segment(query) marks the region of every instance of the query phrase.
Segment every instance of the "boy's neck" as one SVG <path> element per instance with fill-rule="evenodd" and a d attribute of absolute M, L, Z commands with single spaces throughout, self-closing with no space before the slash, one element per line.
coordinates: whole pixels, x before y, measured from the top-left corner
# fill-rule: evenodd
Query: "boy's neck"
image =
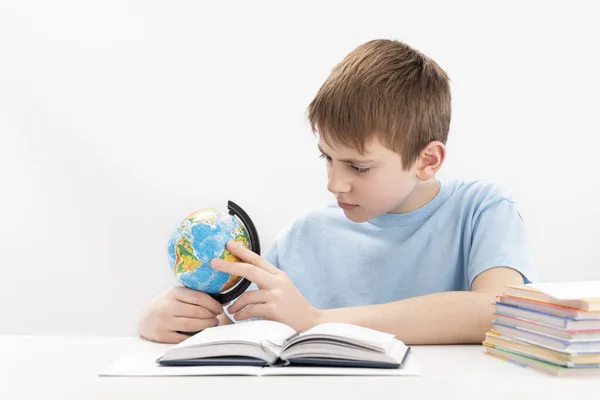
<path fill-rule="evenodd" d="M 440 190 L 440 182 L 436 176 L 427 181 L 418 183 L 406 199 L 402 202 L 400 206 L 389 212 L 392 213 L 406 213 L 414 211 L 425 205 L 436 197 Z"/>

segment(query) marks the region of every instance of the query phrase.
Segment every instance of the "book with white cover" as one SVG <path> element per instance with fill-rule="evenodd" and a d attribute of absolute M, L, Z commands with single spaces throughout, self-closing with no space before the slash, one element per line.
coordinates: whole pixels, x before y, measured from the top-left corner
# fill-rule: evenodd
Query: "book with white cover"
<path fill-rule="evenodd" d="M 355 325 L 343 323 L 323 323 L 301 333 L 282 323 L 264 320 L 257 320 L 205 329 L 171 348 L 156 361 L 163 366 L 215 366 L 219 365 L 258 366 L 275 366 L 279 367 L 294 365 L 381 368 L 399 368 L 411 349 L 391 334 Z"/>
<path fill-rule="evenodd" d="M 183 376 L 238 375 L 266 376 L 275 375 L 419 375 L 419 371 L 411 353 L 411 348 L 391 334 L 349 324 L 339 323 L 327 323 L 316 326 L 304 332 L 296 332 L 287 325 L 272 321 L 258 320 L 206 329 L 161 353 L 138 352 L 125 354 L 109 366 L 100 376 Z"/>

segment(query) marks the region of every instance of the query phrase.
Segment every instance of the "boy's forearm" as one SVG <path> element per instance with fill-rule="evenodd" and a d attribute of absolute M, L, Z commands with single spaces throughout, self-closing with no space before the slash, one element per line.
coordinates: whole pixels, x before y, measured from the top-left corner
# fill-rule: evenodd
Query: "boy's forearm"
<path fill-rule="evenodd" d="M 442 292 L 384 304 L 324 310 L 321 315 L 321 322 L 346 322 L 396 334 L 398 338 L 409 345 L 426 344 L 457 344 L 480 343 L 485 339 L 485 332 L 490 329 L 493 311 L 494 294 L 481 292 Z"/>

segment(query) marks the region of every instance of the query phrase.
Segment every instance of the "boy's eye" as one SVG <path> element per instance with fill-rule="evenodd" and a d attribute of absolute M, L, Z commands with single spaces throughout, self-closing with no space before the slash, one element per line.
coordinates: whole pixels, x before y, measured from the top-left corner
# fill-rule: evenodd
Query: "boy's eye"
<path fill-rule="evenodd" d="M 361 174 L 369 172 L 370 168 L 363 168 L 355 166 L 351 164 L 348 164 L 349 168 L 354 172 L 358 174 Z M 319 156 L 319 157 L 327 160 L 327 162 L 332 162 L 332 158 L 322 152 Z"/>
<path fill-rule="evenodd" d="M 359 174 L 367 173 L 370 169 L 371 168 L 361 168 L 353 165 L 349 165 L 351 169 L 355 172 Z"/>
<path fill-rule="evenodd" d="M 321 153 L 319 157 L 325 159 L 329 162 L 331 162 L 331 158 L 325 154 L 323 153 Z"/>

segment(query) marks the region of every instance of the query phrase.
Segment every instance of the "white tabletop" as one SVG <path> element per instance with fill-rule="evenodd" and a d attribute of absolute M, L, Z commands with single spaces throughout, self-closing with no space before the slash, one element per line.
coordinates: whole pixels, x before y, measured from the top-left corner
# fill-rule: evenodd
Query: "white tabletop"
<path fill-rule="evenodd" d="M 484 355 L 482 346 L 416 346 L 413 353 L 421 373 L 418 377 L 348 377 L 306 376 L 262 377 L 239 376 L 185 377 L 98 377 L 116 358 L 130 351 L 148 350 L 153 352 L 165 350 L 169 345 L 152 343 L 137 338 L 101 337 L 62 337 L 0 336 L 0 399 L 20 399 L 24 398 L 47 399 L 124 399 L 128 398 L 153 399 L 208 399 L 305 399 L 324 398 L 347 399 L 353 398 L 370 399 L 383 398 L 406 399 L 499 399 L 506 400 L 518 398 L 538 399 L 598 398 L 600 394 L 600 379 L 596 377 L 576 378 L 553 377 L 536 371 L 522 368 Z"/>

